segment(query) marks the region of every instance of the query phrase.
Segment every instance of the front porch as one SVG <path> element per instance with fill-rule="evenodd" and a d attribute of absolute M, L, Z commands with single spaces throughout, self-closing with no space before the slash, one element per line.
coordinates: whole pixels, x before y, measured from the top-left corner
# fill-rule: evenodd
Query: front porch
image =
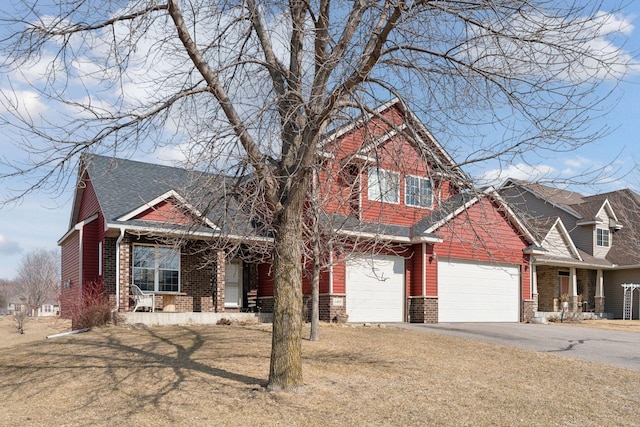
<path fill-rule="evenodd" d="M 188 325 L 214 325 L 223 319 L 229 320 L 233 322 L 252 323 L 272 323 L 272 313 L 257 313 L 229 312 L 218 313 L 212 312 L 166 312 L 122 312 L 118 315 L 128 324 L 143 324 L 147 326 Z"/>
<path fill-rule="evenodd" d="M 611 319 L 614 317 L 609 313 L 581 312 L 566 312 L 563 318 L 562 312 L 553 311 L 549 312 L 540 311 L 536 311 L 534 316 L 531 321 L 531 323 L 546 323 L 550 321 L 556 321 L 564 319 L 571 320 L 579 320 L 577 321 L 588 320 Z"/>
<path fill-rule="evenodd" d="M 552 265 L 535 265 L 533 271 L 533 286 L 534 292 L 537 296 L 537 304 L 536 317 L 544 317 L 557 316 L 562 313 L 583 319 L 596 318 L 606 318 L 611 317 L 606 313 L 603 280 L 603 271 L 599 269 L 594 269 L 556 266 Z"/>

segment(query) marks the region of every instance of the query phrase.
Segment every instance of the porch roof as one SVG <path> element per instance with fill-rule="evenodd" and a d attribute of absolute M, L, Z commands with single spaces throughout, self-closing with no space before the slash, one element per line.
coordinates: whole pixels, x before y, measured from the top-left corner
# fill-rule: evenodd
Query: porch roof
<path fill-rule="evenodd" d="M 541 264 L 563 266 L 569 266 L 578 268 L 595 269 L 609 269 L 614 268 L 617 266 L 606 259 L 594 257 L 579 249 L 577 250 L 582 258 L 582 261 L 575 258 L 563 257 L 548 255 L 534 256 L 534 264 Z"/>

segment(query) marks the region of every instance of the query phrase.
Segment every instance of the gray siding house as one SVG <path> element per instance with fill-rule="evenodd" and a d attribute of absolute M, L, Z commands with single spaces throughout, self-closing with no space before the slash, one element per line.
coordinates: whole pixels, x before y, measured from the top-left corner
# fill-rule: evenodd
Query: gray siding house
<path fill-rule="evenodd" d="M 602 316 L 623 318 L 623 283 L 640 283 L 640 195 L 628 189 L 589 196 L 536 183 L 513 179 L 508 179 L 501 187 L 499 192 L 532 231 L 543 248 L 532 258 L 532 285 L 540 314 L 561 311 L 561 302 L 566 299 L 569 303 L 569 311 L 576 313 L 589 312 Z M 640 317 L 637 294 L 632 309 L 634 320 Z"/>

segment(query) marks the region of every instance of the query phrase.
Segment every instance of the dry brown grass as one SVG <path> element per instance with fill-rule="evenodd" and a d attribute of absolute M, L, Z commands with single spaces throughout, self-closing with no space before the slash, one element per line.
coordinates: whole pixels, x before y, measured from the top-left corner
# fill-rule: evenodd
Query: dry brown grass
<path fill-rule="evenodd" d="M 583 320 L 579 322 L 561 323 L 552 323 L 556 325 L 584 327 L 631 332 L 640 333 L 640 320 L 615 320 L 601 319 L 599 320 Z"/>
<path fill-rule="evenodd" d="M 640 372 L 439 335 L 391 328 L 321 325 L 321 342 L 303 342 L 305 388 L 296 393 L 264 392 L 269 363 L 270 326 L 182 326 L 155 328 L 107 327 L 81 334 L 47 340 L 17 342 L 0 350 L 2 410 L 0 414 L 0 425 L 281 425 L 285 426 L 474 425 L 510 426 L 515 425 L 637 425 L 640 421 Z"/>

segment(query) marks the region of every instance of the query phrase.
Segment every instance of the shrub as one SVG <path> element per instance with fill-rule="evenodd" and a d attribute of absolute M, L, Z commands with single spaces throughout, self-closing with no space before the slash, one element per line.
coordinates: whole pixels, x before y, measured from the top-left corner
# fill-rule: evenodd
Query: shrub
<path fill-rule="evenodd" d="M 112 321 L 111 313 L 112 309 L 107 297 L 104 292 L 104 286 L 101 280 L 85 282 L 82 291 L 82 301 L 77 306 L 72 315 L 72 329 L 80 329 L 103 326 Z"/>

